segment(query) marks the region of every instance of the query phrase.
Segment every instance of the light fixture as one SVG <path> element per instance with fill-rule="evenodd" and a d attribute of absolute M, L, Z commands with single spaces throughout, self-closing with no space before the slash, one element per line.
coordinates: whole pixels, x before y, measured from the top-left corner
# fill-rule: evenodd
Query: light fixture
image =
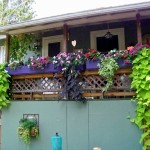
<path fill-rule="evenodd" d="M 106 34 L 103 36 L 107 39 L 113 38 L 111 37 L 114 36 L 110 33 L 109 28 L 109 24 L 107 22 L 107 26 L 108 30 Z"/>

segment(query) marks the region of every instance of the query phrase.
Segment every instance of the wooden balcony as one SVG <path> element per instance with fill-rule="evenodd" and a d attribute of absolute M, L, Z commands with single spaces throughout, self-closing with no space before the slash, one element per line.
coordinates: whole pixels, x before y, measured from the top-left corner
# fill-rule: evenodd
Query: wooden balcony
<path fill-rule="evenodd" d="M 62 75 L 60 74 L 36 74 L 32 75 L 24 75 L 12 76 L 12 83 L 11 90 L 12 98 L 15 100 L 38 100 L 43 99 L 54 100 L 59 98 L 62 90 L 63 88 L 63 82 Z M 83 97 L 85 97 L 91 99 L 99 99 L 105 97 L 103 98 L 131 97 L 135 95 L 135 92 L 130 88 L 131 80 L 128 75 L 132 72 L 131 68 L 123 68 L 125 69 L 120 69 L 117 71 L 113 81 L 114 82 L 113 86 L 108 92 L 102 93 L 102 88 L 104 87 L 106 83 L 105 79 L 98 75 L 98 70 L 81 72 L 80 81 L 81 86 L 82 84 L 83 92 Z"/>

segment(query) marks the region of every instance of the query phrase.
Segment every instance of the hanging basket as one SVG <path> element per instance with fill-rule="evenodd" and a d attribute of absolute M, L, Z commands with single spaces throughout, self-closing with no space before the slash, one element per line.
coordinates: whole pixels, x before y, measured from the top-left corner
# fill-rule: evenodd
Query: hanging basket
<path fill-rule="evenodd" d="M 30 132 L 30 136 L 33 137 L 37 137 L 39 132 L 39 131 L 38 127 L 33 127 Z"/>

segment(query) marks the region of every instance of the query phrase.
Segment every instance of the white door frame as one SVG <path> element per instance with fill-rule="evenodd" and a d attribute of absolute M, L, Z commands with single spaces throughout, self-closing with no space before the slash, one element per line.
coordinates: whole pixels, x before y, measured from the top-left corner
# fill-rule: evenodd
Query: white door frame
<path fill-rule="evenodd" d="M 48 45 L 49 43 L 53 43 L 60 42 L 60 51 L 62 51 L 63 47 L 63 35 L 57 35 L 55 36 L 43 37 L 42 40 L 42 56 L 48 56 Z"/>

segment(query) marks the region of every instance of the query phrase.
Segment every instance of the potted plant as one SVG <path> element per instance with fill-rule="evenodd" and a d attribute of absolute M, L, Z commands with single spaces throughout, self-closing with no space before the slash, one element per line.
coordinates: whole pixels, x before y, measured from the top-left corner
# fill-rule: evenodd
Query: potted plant
<path fill-rule="evenodd" d="M 90 50 L 86 53 L 85 54 L 86 60 L 87 58 L 86 63 L 86 69 L 89 70 L 94 70 L 98 69 L 98 66 L 97 66 L 99 62 L 99 57 L 100 59 L 101 53 L 100 52 L 94 49 L 88 49 Z"/>
<path fill-rule="evenodd" d="M 30 68 L 34 71 L 38 71 L 40 73 L 54 73 L 59 72 L 61 71 L 59 67 L 55 67 L 53 63 L 52 62 L 52 58 L 51 58 L 48 56 L 44 57 L 40 57 L 34 58 L 35 57 L 30 57 L 27 63 Z"/>
<path fill-rule="evenodd" d="M 128 59 L 128 56 L 129 54 L 127 49 L 123 50 L 119 50 L 113 49 L 115 50 L 110 50 L 106 55 L 107 57 L 111 57 L 115 59 L 119 66 L 119 68 L 131 67 L 131 63 Z"/>
<path fill-rule="evenodd" d="M 139 51 L 143 46 L 142 44 L 138 43 L 134 46 L 130 46 L 126 48 L 128 49 L 122 50 L 117 50 L 115 49 L 108 52 L 107 56 L 109 57 L 113 57 L 117 62 L 119 66 L 119 68 L 124 68 L 131 67 L 132 65 L 133 60 Z"/>
<path fill-rule="evenodd" d="M 30 74 L 47 73 L 54 73 L 60 71 L 60 69 L 54 67 L 54 66 L 51 61 L 51 60 L 48 56 L 46 57 L 30 57 L 27 62 L 27 63 L 24 64 L 17 61 L 12 61 L 14 62 L 10 63 L 6 69 L 9 73 L 11 75 L 21 75 Z"/>
<path fill-rule="evenodd" d="M 113 78 L 115 74 L 115 72 L 119 67 L 117 63 L 113 57 L 108 57 L 107 56 L 103 57 L 100 61 L 100 66 L 98 70 L 98 74 L 106 79 L 106 85 L 103 87 L 102 92 L 105 92 L 109 90 L 109 89 L 113 84 Z"/>
<path fill-rule="evenodd" d="M 27 149 L 29 149 L 30 141 L 31 143 L 31 138 L 37 138 L 39 135 L 39 128 L 36 120 L 34 119 L 30 119 L 24 118 L 26 119 L 21 119 L 19 122 L 19 126 L 17 130 L 18 132 L 18 134 L 22 141 L 27 145 Z"/>
<path fill-rule="evenodd" d="M 85 55 L 80 51 L 71 53 L 63 52 L 62 52 L 58 54 L 59 55 L 53 57 L 52 62 L 56 67 L 61 67 L 63 72 L 64 71 L 65 71 L 69 69 L 70 68 L 75 68 L 73 69 L 82 71 L 85 70 Z"/>

